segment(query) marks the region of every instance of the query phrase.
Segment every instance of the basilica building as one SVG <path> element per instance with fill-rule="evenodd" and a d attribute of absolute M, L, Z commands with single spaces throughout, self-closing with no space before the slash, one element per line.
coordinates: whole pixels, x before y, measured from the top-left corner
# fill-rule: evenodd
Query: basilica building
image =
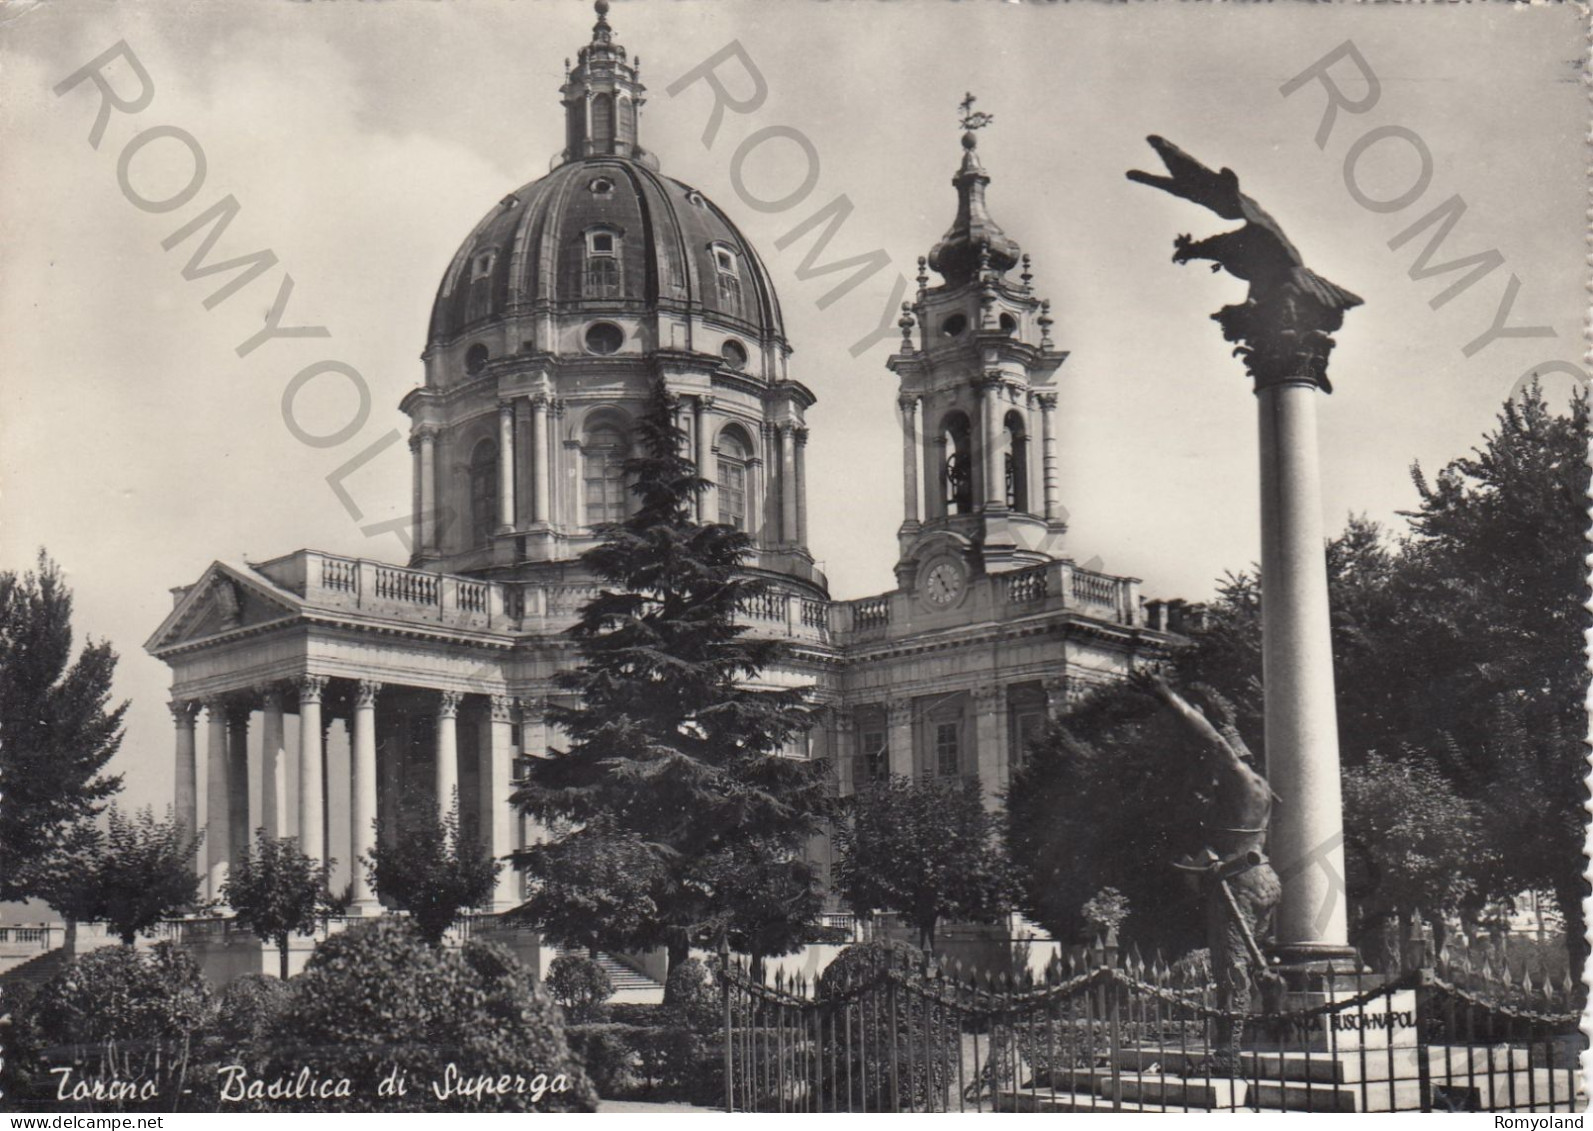
<path fill-rule="evenodd" d="M 788 642 L 788 659 L 760 677 L 772 685 L 810 687 L 819 722 L 789 756 L 828 760 L 841 795 L 882 774 L 977 779 L 993 806 L 1048 712 L 1169 646 L 1168 606 L 1142 600 L 1137 580 L 1079 568 L 1070 556 L 1057 464 L 1058 417 L 1069 409 L 1055 322 L 1018 243 L 991 219 L 975 132 L 967 131 L 946 203 L 953 222 L 920 263 L 916 298 L 902 310 L 900 344 L 886 363 L 897 379 L 904 496 L 895 589 L 866 599 L 832 602 L 808 541 L 809 500 L 806 414 L 815 402 L 787 338 L 770 274 L 730 216 L 703 192 L 668 176 L 643 141 L 644 87 L 599 4 L 597 23 L 560 89 L 566 146 L 551 173 L 499 196 L 445 267 L 431 316 L 420 383 L 403 398 L 413 456 L 414 557 L 402 565 L 303 549 L 255 564 L 218 562 L 175 592 L 174 608 L 145 646 L 172 669 L 177 815 L 206 834 L 200 868 L 214 897 L 253 828 L 298 838 L 305 853 L 333 861 L 333 887 L 352 886 L 352 915 L 382 910 L 357 861 L 396 830 L 400 801 L 459 798 L 463 827 L 501 857 L 542 834 L 508 804 L 521 766 L 562 741 L 543 719 L 557 673 L 577 662 L 565 631 L 596 587 L 577 560 L 632 503 L 623 472 L 633 420 L 660 379 L 679 401 L 679 424 L 705 479 L 699 518 L 745 529 L 755 546 L 746 567 L 770 586 L 746 615 L 751 631 Z M 506 868 L 488 910 L 505 911 L 521 901 L 520 877 Z"/>

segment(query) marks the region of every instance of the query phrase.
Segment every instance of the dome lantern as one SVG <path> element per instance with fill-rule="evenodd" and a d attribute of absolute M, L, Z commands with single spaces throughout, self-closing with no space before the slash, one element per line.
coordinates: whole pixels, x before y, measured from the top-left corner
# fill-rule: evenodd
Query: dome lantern
<path fill-rule="evenodd" d="M 566 113 L 566 145 L 560 160 L 567 162 L 595 156 L 613 156 L 652 162 L 639 143 L 639 118 L 646 88 L 640 83 L 637 65 L 628 59 L 625 48 L 615 41 L 613 30 L 607 21 L 608 0 L 596 0 L 597 21 L 593 27 L 591 42 L 579 50 L 575 67 L 568 70 L 561 94 Z"/>

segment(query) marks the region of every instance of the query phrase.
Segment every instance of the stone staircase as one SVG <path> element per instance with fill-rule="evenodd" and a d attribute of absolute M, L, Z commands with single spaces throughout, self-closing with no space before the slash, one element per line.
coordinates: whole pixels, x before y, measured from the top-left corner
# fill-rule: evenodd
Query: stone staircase
<path fill-rule="evenodd" d="M 607 974 L 616 992 L 608 1001 L 617 1004 L 662 1004 L 665 989 L 662 984 L 614 956 L 604 952 L 597 952 L 592 958 Z M 560 956 L 588 957 L 585 949 L 560 947 L 558 951 Z"/>
<path fill-rule="evenodd" d="M 1424 1054 L 1435 1110 L 1547 1112 L 1585 1112 L 1589 1100 L 1580 1072 L 1531 1066 L 1527 1049 L 1431 1045 L 1356 1049 L 1334 1052 L 1257 1050 L 1242 1054 L 1234 1077 L 1208 1074 L 1202 1053 L 1151 1047 L 1126 1047 L 1092 1069 L 1080 1071 L 1050 1087 L 1016 1088 L 1000 1094 L 1000 1109 L 1034 1112 L 1134 1111 L 1234 1111 L 1383 1112 L 1421 1109 L 1421 1058 Z"/>

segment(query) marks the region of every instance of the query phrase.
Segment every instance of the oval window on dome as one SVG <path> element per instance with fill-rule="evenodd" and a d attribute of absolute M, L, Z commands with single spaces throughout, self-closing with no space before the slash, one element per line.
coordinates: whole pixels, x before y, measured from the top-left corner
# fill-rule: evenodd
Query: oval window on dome
<path fill-rule="evenodd" d="M 595 354 L 606 355 L 615 353 L 623 346 L 625 334 L 620 327 L 612 323 L 599 322 L 591 325 L 586 331 L 585 342 L 588 351 Z"/>
<path fill-rule="evenodd" d="M 614 183 L 607 178 L 601 177 L 592 180 L 588 185 L 588 190 L 594 194 L 600 196 L 606 196 L 612 194 L 614 187 Z"/>
<path fill-rule="evenodd" d="M 960 313 L 955 313 L 946 318 L 941 324 L 941 334 L 946 337 L 957 337 L 964 332 L 968 324 L 966 316 Z"/>
<path fill-rule="evenodd" d="M 466 372 L 472 375 L 479 374 L 485 367 L 489 358 L 489 351 L 487 346 L 479 342 L 470 346 L 465 355 L 465 364 Z"/>
<path fill-rule="evenodd" d="M 695 189 L 691 189 L 686 193 L 685 198 L 688 203 L 696 207 L 706 208 L 706 200 L 702 193 Z"/>
<path fill-rule="evenodd" d="M 728 339 L 721 344 L 720 353 L 724 361 L 731 367 L 738 370 L 743 369 L 747 364 L 749 357 L 747 349 L 738 341 L 734 339 Z"/>

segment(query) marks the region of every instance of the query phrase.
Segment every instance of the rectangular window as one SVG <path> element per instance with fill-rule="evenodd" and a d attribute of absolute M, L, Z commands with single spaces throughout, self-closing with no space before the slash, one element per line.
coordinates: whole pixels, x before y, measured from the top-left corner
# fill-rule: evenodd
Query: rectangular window
<path fill-rule="evenodd" d="M 620 274 L 617 260 L 611 256 L 592 256 L 587 259 L 583 296 L 589 298 L 619 297 L 621 293 L 620 286 Z"/>
<path fill-rule="evenodd" d="M 742 296 L 739 280 L 733 275 L 721 271 L 717 274 L 718 286 L 718 294 L 722 308 L 727 313 L 739 316 L 742 312 Z"/>
<path fill-rule="evenodd" d="M 1030 745 L 1041 737 L 1044 728 L 1045 718 L 1044 713 L 1039 711 L 1024 711 L 1017 714 L 1013 720 L 1012 733 L 1013 745 L 1011 753 L 1011 762 L 1014 767 L 1023 765 L 1027 758 Z"/>
<path fill-rule="evenodd" d="M 862 776 L 864 780 L 875 780 L 885 777 L 887 770 L 887 735 L 883 730 L 862 731 L 859 737 L 859 748 L 861 759 Z"/>
<path fill-rule="evenodd" d="M 955 722 L 944 722 L 936 724 L 935 739 L 935 750 L 937 773 L 943 777 L 953 777 L 961 774 L 960 743 L 960 725 Z"/>
<path fill-rule="evenodd" d="M 719 522 L 741 530 L 746 529 L 746 469 L 741 463 L 720 459 L 718 466 Z"/>
<path fill-rule="evenodd" d="M 592 237 L 591 247 L 593 252 L 608 255 L 613 253 L 614 243 L 612 234 L 604 233 L 595 233 Z"/>

